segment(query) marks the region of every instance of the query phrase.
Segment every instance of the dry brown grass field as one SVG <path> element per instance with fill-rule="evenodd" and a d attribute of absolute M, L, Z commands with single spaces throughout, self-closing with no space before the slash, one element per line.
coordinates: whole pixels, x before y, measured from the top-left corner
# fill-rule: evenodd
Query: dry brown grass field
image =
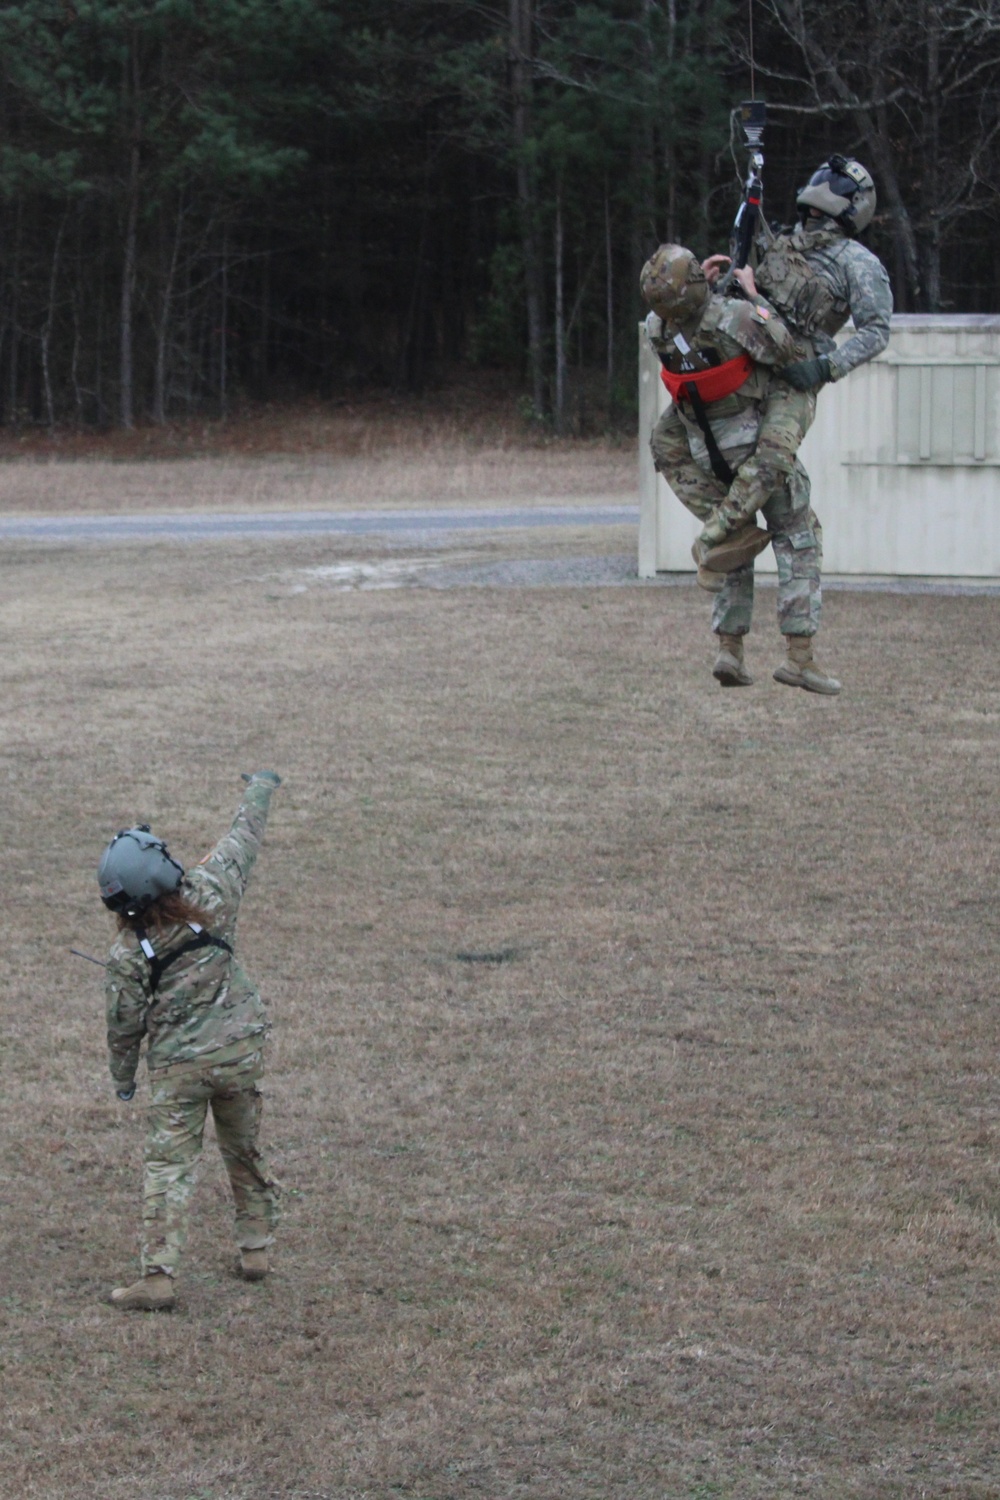
<path fill-rule="evenodd" d="M 49 435 L 36 429 L 19 434 L 0 433 L 0 462 L 5 460 L 0 487 L 0 508 L 12 512 L 76 512 L 358 508 L 488 504 L 513 500 L 522 505 L 570 497 L 577 503 L 635 489 L 635 438 L 564 440 L 528 434 L 512 400 L 503 400 L 488 386 L 465 392 L 452 390 L 427 400 L 368 397 L 352 402 L 261 409 L 225 423 L 191 423 L 98 435 L 68 432 Z"/>
<path fill-rule="evenodd" d="M 724 693 L 712 681 L 707 599 L 692 586 L 339 589 L 310 569 L 384 557 L 381 543 L 328 539 L 103 549 L 8 545 L 0 563 L 2 858 L 0 1493 L 23 1500 L 745 1500 L 1000 1497 L 997 865 L 998 599 L 830 592 L 823 645 L 846 690 L 830 701 L 776 685 L 773 592 L 765 589 L 750 654 L 757 685 Z M 250 1286 L 235 1278 L 223 1171 L 209 1139 L 174 1314 L 121 1314 L 104 1299 L 136 1269 L 144 1082 L 132 1106 L 116 1102 L 105 1070 L 100 974 L 67 950 L 103 952 L 111 933 L 94 881 L 102 844 L 124 822 L 148 819 L 184 860 L 197 859 L 228 823 L 243 771 L 264 764 L 285 775 L 241 922 L 243 951 L 273 1010 L 264 1138 L 284 1187 L 285 1214 L 270 1280 Z M 477 536 L 462 555 L 487 559 L 630 551 L 634 537 L 611 531 Z"/>

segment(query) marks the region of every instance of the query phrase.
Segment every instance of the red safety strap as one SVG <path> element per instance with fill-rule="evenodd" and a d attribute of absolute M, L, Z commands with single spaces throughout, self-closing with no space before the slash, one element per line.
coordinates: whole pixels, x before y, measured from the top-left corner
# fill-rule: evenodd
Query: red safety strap
<path fill-rule="evenodd" d="M 745 353 L 719 365 L 703 371 L 684 373 L 673 373 L 661 367 L 661 378 L 674 400 L 682 399 L 690 394 L 687 388 L 693 386 L 698 395 L 706 405 L 722 399 L 738 390 L 749 377 L 753 369 L 753 360 Z"/>

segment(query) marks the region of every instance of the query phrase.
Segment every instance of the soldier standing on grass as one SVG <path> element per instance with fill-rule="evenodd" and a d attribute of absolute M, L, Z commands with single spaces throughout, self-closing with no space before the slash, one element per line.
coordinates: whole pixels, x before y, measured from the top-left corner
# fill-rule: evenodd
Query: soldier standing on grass
<path fill-rule="evenodd" d="M 261 997 L 233 953 L 238 908 L 259 850 L 271 797 L 281 779 L 272 771 L 259 771 L 243 778 L 248 783 L 231 828 L 199 865 L 186 873 L 145 825 L 121 831 L 107 846 L 97 871 L 102 899 L 117 918 L 120 931 L 109 955 L 105 990 L 110 1071 L 120 1100 L 132 1099 L 142 1039 L 148 1038 L 147 1061 L 151 1090 L 146 1139 L 141 1280 L 111 1293 L 111 1301 L 122 1309 L 165 1310 L 174 1306 L 174 1280 L 187 1231 L 188 1212 L 209 1104 L 233 1193 L 241 1274 L 252 1282 L 266 1277 L 280 1193 L 258 1148 L 264 1044 L 270 1027 Z"/>

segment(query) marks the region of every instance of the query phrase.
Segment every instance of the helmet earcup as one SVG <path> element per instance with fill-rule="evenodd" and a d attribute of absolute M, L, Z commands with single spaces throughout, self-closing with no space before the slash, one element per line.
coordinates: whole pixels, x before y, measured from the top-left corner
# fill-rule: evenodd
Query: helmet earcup
<path fill-rule="evenodd" d="M 147 824 L 122 830 L 111 840 L 105 850 L 98 867 L 98 879 L 103 902 L 111 910 L 129 915 L 138 915 L 157 899 L 176 890 L 184 874 L 183 867 L 171 857 L 164 841 L 151 834 Z"/>

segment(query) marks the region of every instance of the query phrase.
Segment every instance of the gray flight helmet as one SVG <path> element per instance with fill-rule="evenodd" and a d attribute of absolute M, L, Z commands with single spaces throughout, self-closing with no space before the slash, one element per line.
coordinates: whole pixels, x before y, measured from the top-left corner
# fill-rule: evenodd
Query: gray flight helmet
<path fill-rule="evenodd" d="M 876 192 L 873 179 L 865 167 L 856 160 L 833 154 L 811 177 L 808 184 L 798 193 L 796 203 L 804 221 L 812 208 L 833 219 L 851 236 L 858 234 L 870 224 L 876 210 Z"/>
<path fill-rule="evenodd" d="M 110 910 L 132 917 L 138 916 L 160 897 L 176 890 L 184 874 L 182 866 L 171 858 L 164 841 L 151 834 L 148 824 L 120 830 L 106 847 L 98 868 L 98 879 L 103 902 Z"/>

